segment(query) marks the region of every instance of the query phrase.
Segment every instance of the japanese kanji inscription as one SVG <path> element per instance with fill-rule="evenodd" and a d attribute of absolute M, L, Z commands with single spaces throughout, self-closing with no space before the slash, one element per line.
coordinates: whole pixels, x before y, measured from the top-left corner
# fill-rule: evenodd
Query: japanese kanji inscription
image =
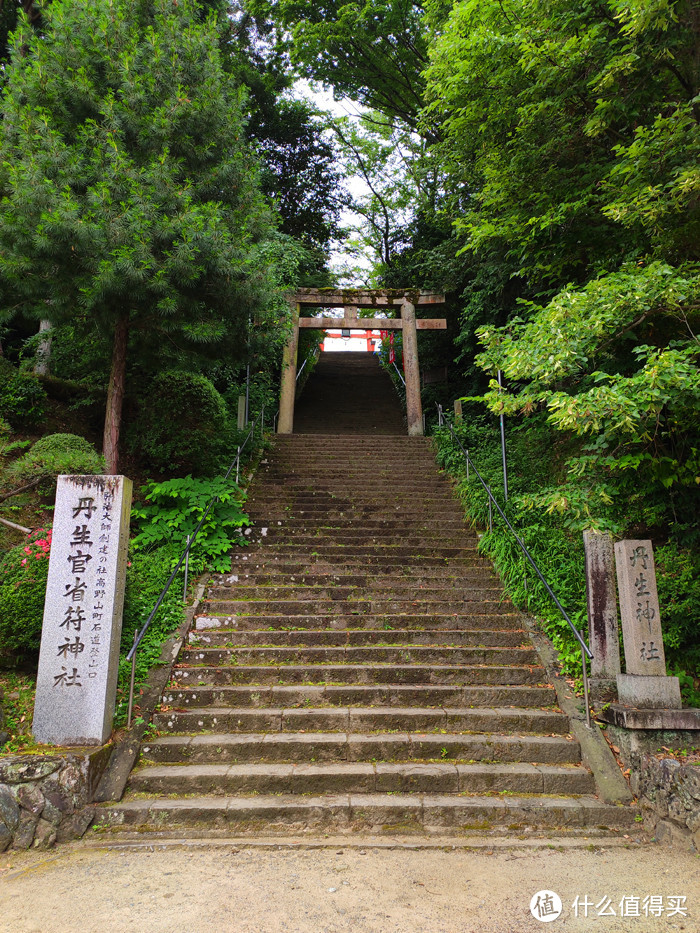
<path fill-rule="evenodd" d="M 62 745 L 89 745 L 104 743 L 111 732 L 115 700 L 124 593 L 132 485 L 130 480 L 122 476 L 60 476 L 58 480 L 51 552 L 43 624 L 33 728 L 37 742 Z"/>

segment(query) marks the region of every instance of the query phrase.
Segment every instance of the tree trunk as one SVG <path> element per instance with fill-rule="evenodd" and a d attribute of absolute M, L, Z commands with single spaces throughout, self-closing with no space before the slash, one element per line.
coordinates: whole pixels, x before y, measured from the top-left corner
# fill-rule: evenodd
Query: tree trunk
<path fill-rule="evenodd" d="M 112 361 L 107 399 L 103 441 L 103 452 L 106 463 L 106 470 L 108 474 L 116 474 L 118 470 L 119 448 L 119 439 L 123 401 L 125 386 L 126 364 L 129 324 L 128 314 L 124 314 L 119 317 L 115 328 Z"/>
<path fill-rule="evenodd" d="M 40 339 L 37 349 L 36 356 L 36 361 L 34 367 L 34 372 L 39 375 L 49 376 L 52 341 L 52 336 L 45 336 Z M 40 321 L 39 333 L 41 334 L 51 330 L 51 322 L 47 320 Z"/>

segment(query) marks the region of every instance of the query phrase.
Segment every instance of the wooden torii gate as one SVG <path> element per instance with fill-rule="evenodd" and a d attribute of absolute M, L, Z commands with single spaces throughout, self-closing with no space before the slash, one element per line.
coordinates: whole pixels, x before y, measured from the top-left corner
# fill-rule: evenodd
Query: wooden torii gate
<path fill-rule="evenodd" d="M 446 319 L 416 319 L 415 309 L 417 305 L 443 304 L 445 299 L 443 294 L 423 290 L 367 289 L 302 289 L 289 299 L 292 311 L 292 330 L 283 355 L 278 433 L 290 435 L 293 431 L 299 328 L 364 330 L 368 329 L 401 330 L 403 338 L 403 354 L 408 430 L 410 437 L 423 435 L 423 426 L 417 339 L 417 330 L 446 330 Z M 327 317 L 300 317 L 301 305 L 320 308 L 341 307 L 345 310 L 343 318 Z M 400 318 L 358 318 L 358 310 L 369 307 L 382 311 L 400 308 Z"/>

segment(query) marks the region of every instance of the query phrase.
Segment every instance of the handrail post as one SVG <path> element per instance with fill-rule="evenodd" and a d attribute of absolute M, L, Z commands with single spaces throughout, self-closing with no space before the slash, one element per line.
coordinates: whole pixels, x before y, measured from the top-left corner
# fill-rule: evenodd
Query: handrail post
<path fill-rule="evenodd" d="M 188 581 L 189 571 L 189 564 L 190 550 L 191 536 L 187 534 L 187 544 L 185 561 L 184 578 L 184 584 L 183 601 L 186 602 L 187 598 Z"/>
<path fill-rule="evenodd" d="M 501 411 L 500 418 L 500 429 L 502 453 L 502 465 L 503 473 L 504 495 L 505 501 L 508 502 L 508 484 L 507 465 L 506 446 L 504 420 L 504 416 Z M 500 369 L 498 371 L 498 379 L 499 391 L 502 391 L 502 373 Z"/>
<path fill-rule="evenodd" d="M 133 705 L 134 690 L 136 669 L 136 651 L 133 653 L 130 679 L 130 686 L 128 706 L 127 728 L 131 728 Z M 134 646 L 136 645 L 138 637 L 138 630 L 134 630 Z"/>
<path fill-rule="evenodd" d="M 237 449 L 236 466 L 236 484 L 239 485 L 240 479 L 240 461 L 241 449 L 240 445 Z"/>
<path fill-rule="evenodd" d="M 489 519 L 489 533 L 492 533 L 493 529 L 492 509 L 491 498 L 491 491 L 489 486 L 487 486 L 488 505 Z"/>
<path fill-rule="evenodd" d="M 587 667 L 587 661 L 583 646 L 581 646 L 582 666 L 584 696 L 584 700 L 586 713 L 586 722 L 589 729 L 592 727 L 590 710 L 589 691 L 589 687 Z"/>

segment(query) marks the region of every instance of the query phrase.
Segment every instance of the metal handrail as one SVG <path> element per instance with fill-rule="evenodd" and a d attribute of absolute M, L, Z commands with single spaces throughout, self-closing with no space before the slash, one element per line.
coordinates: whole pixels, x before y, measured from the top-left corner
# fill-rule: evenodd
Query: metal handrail
<path fill-rule="evenodd" d="M 439 422 L 440 426 L 447 426 L 453 438 L 464 454 L 467 467 L 468 476 L 470 466 L 487 493 L 489 508 L 489 527 L 492 532 L 492 507 L 494 507 L 515 539 L 520 549 L 540 580 L 580 645 L 582 656 L 582 671 L 587 725 L 591 728 L 591 720 L 589 700 L 589 690 L 586 658 L 593 659 L 593 654 L 557 597 L 521 538 L 512 525 L 471 459 L 468 451 L 463 445 L 449 422 L 445 420 L 442 406 L 437 403 Z"/>
<path fill-rule="evenodd" d="M 392 361 L 392 364 L 398 375 L 405 389 L 406 385 L 406 382 L 404 377 L 397 365 L 395 361 Z"/>
<path fill-rule="evenodd" d="M 295 381 L 298 382 L 301 375 L 304 369 L 311 358 L 318 359 L 320 352 L 318 345 L 308 353 L 302 364 L 302 365 L 296 374 Z"/>
<path fill-rule="evenodd" d="M 132 663 L 129 698 L 127 726 L 131 726 L 136 663 L 136 654 L 143 639 L 184 562 L 185 566 L 185 583 L 184 598 L 186 598 L 189 566 L 189 554 L 198 534 L 215 503 L 219 500 L 219 496 L 214 496 L 209 503 L 195 529 L 188 537 L 186 546 L 158 598 L 149 616 L 142 628 L 134 633 L 134 642 L 128 654 L 126 659 Z M 261 426 L 261 437 L 264 430 L 264 403 L 260 412 L 251 425 L 249 432 L 242 444 L 238 446 L 236 455 L 224 477 L 225 480 L 229 479 L 234 469 L 236 470 L 236 485 L 240 480 L 240 465 L 241 455 L 253 436 L 259 421 Z"/>

